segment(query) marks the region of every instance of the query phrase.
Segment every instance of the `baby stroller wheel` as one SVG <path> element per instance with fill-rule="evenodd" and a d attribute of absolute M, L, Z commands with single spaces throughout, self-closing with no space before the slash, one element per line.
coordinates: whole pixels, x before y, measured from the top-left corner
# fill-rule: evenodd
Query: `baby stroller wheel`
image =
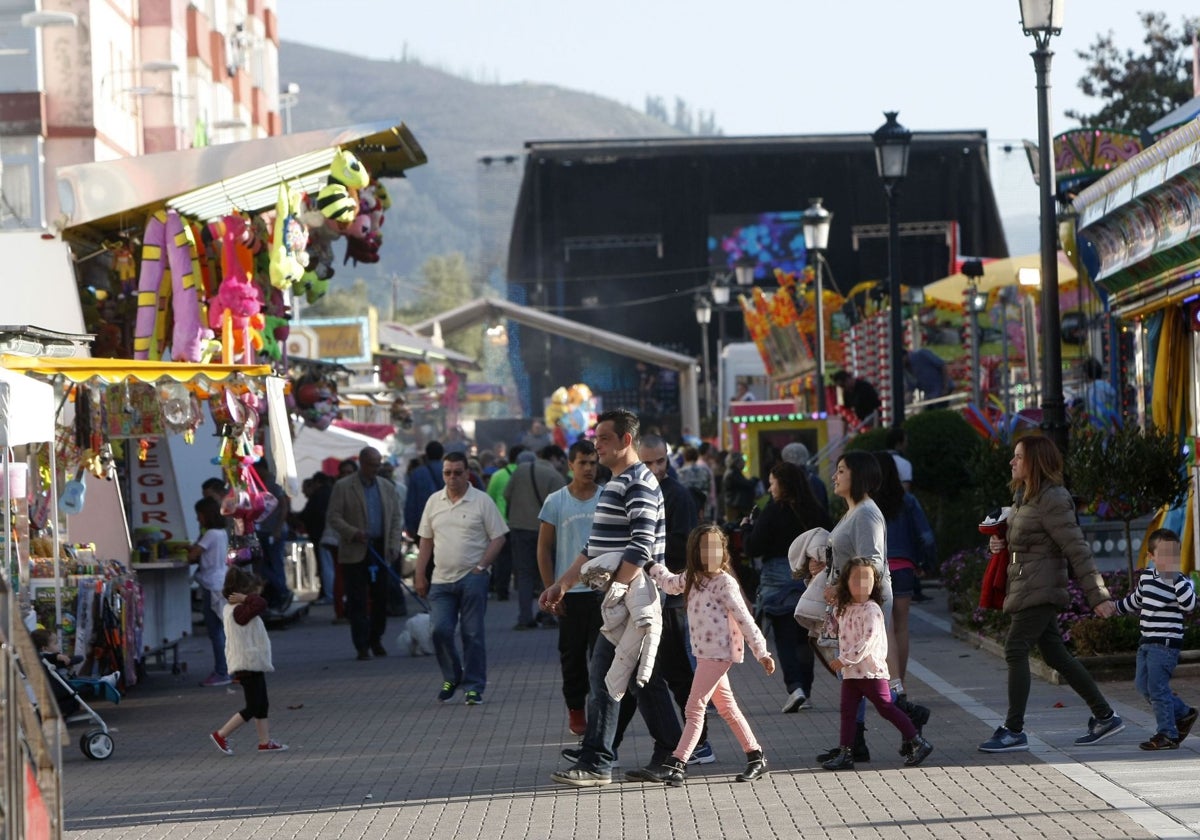
<path fill-rule="evenodd" d="M 80 741 L 80 748 L 86 757 L 93 760 L 105 760 L 113 754 L 114 744 L 112 737 L 106 732 L 101 730 L 93 730 L 82 735 Z"/>

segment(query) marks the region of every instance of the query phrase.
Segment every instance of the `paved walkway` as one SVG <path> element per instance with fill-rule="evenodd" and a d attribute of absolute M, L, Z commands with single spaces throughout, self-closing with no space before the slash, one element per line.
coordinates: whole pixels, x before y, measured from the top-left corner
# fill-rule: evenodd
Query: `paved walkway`
<path fill-rule="evenodd" d="M 716 717 L 710 725 L 717 762 L 694 769 L 681 789 L 624 782 L 597 789 L 573 790 L 550 783 L 549 772 L 564 765 L 558 751 L 573 743 L 560 697 L 555 631 L 514 632 L 515 604 L 491 603 L 488 616 L 490 684 L 482 707 L 434 701 L 440 678 L 433 657 L 355 661 L 346 625 L 331 626 L 331 608 L 319 606 L 303 621 L 272 634 L 277 671 L 269 677 L 272 735 L 292 747 L 287 753 L 258 755 L 251 725 L 233 736 L 234 757 L 223 756 L 206 736 L 241 706 L 241 691 L 197 687 L 211 665 L 203 632 L 180 647 L 191 671 L 179 676 L 155 671 L 119 705 L 97 705 L 114 732 L 116 751 L 107 762 L 88 761 L 73 742 L 64 751 L 64 782 L 68 836 L 82 840 L 129 838 L 488 838 L 768 838 L 1087 838 L 1196 837 L 1200 827 L 1200 736 L 1173 753 L 1144 753 L 1135 746 L 1153 732 L 1153 716 L 1127 683 L 1105 684 L 1110 699 L 1127 721 L 1126 731 L 1093 748 L 1070 745 L 1085 727 L 1088 711 L 1070 690 L 1035 680 L 1028 712 L 1032 752 L 993 756 L 975 750 L 1001 720 L 1004 704 L 1004 663 L 951 637 L 941 597 L 915 608 L 908 694 L 934 710 L 926 732 L 936 751 L 920 768 L 903 768 L 896 732 L 869 711 L 867 732 L 873 760 L 854 772 L 830 773 L 814 767 L 813 756 L 837 741 L 837 683 L 827 674 L 818 674 L 813 710 L 787 716 L 778 712 L 785 695 L 778 673 L 771 679 L 751 663 L 731 672 L 735 691 L 772 764 L 773 774 L 751 785 L 732 781 L 745 763 L 728 728 Z M 637 718 L 621 754 L 626 769 L 649 759 L 650 743 Z M 1176 686 L 1185 699 L 1200 705 L 1200 679 L 1186 679 Z M 392 619 L 388 634 L 394 639 L 401 621 Z"/>

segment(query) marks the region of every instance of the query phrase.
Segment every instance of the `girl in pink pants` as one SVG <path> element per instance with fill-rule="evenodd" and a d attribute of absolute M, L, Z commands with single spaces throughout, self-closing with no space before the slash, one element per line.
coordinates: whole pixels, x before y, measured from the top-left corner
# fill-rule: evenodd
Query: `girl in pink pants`
<path fill-rule="evenodd" d="M 697 662 L 685 713 L 686 724 L 673 755 L 663 767 L 663 781 L 670 786 L 681 786 L 685 778 L 688 758 L 699 741 L 707 705 L 712 700 L 722 718 L 729 724 L 747 756 L 747 769 L 736 777 L 738 781 L 751 781 L 767 774 L 768 768 L 761 749 L 733 696 L 727 673 L 732 664 L 743 660 L 744 639 L 748 638 L 753 653 L 769 675 L 775 671 L 775 664 L 768 651 L 765 640 L 752 617 L 738 583 L 730 571 L 726 536 L 719 526 L 706 523 L 689 534 L 686 571 L 674 575 L 664 566 L 650 562 L 645 568 L 661 589 L 669 594 L 684 594 L 687 604 L 691 648 Z"/>

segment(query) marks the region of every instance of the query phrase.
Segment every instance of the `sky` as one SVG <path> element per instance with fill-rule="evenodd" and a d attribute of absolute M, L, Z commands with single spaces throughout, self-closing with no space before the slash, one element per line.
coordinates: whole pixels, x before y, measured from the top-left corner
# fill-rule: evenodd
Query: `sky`
<path fill-rule="evenodd" d="M 278 0 L 281 38 L 380 59 L 411 58 L 481 82 L 508 84 L 527 82 L 546 83 L 605 96 L 642 110 L 647 95 L 661 96 L 670 107 L 679 95 L 695 110 L 709 111 L 727 136 L 872 132 L 884 122 L 883 111 L 898 110 L 900 123 L 914 131 L 986 128 L 995 148 L 1038 138 L 1033 39 L 1022 34 L 1018 0 L 826 0 L 609 0 L 601 4 L 564 0 L 440 0 L 418 4 L 402 0 L 337 0 L 339 25 L 330 26 L 327 0 Z M 1143 49 L 1139 10 L 1162 11 L 1177 29 L 1186 16 L 1200 18 L 1200 0 L 1073 0 L 1066 5 L 1063 33 L 1051 41 L 1051 131 L 1054 135 L 1076 125 L 1062 116 L 1065 110 L 1096 111 L 1102 106 L 1077 90 L 1086 62 L 1075 55 L 1111 29 L 1121 49 Z M 993 152 L 993 175 L 1002 214 L 1037 213 L 1037 196 L 1023 155 Z"/>

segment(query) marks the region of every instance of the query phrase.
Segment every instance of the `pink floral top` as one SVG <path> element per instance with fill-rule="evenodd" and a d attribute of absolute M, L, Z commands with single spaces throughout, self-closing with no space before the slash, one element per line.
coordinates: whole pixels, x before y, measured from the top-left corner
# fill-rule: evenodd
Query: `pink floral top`
<path fill-rule="evenodd" d="M 744 657 L 744 639 L 748 638 L 756 660 L 766 656 L 768 652 L 765 639 L 753 619 L 737 581 L 732 575 L 722 572 L 714 577 L 697 581 L 691 591 L 687 605 L 691 649 L 696 659 L 742 662 Z M 673 574 L 662 564 L 655 564 L 648 572 L 661 589 L 668 594 L 676 595 L 684 593 L 686 574 Z"/>
<path fill-rule="evenodd" d="M 848 604 L 837 620 L 839 649 L 838 658 L 844 665 L 842 676 L 849 679 L 890 679 L 886 659 L 888 648 L 884 617 L 881 607 L 872 600 L 862 604 Z"/>

